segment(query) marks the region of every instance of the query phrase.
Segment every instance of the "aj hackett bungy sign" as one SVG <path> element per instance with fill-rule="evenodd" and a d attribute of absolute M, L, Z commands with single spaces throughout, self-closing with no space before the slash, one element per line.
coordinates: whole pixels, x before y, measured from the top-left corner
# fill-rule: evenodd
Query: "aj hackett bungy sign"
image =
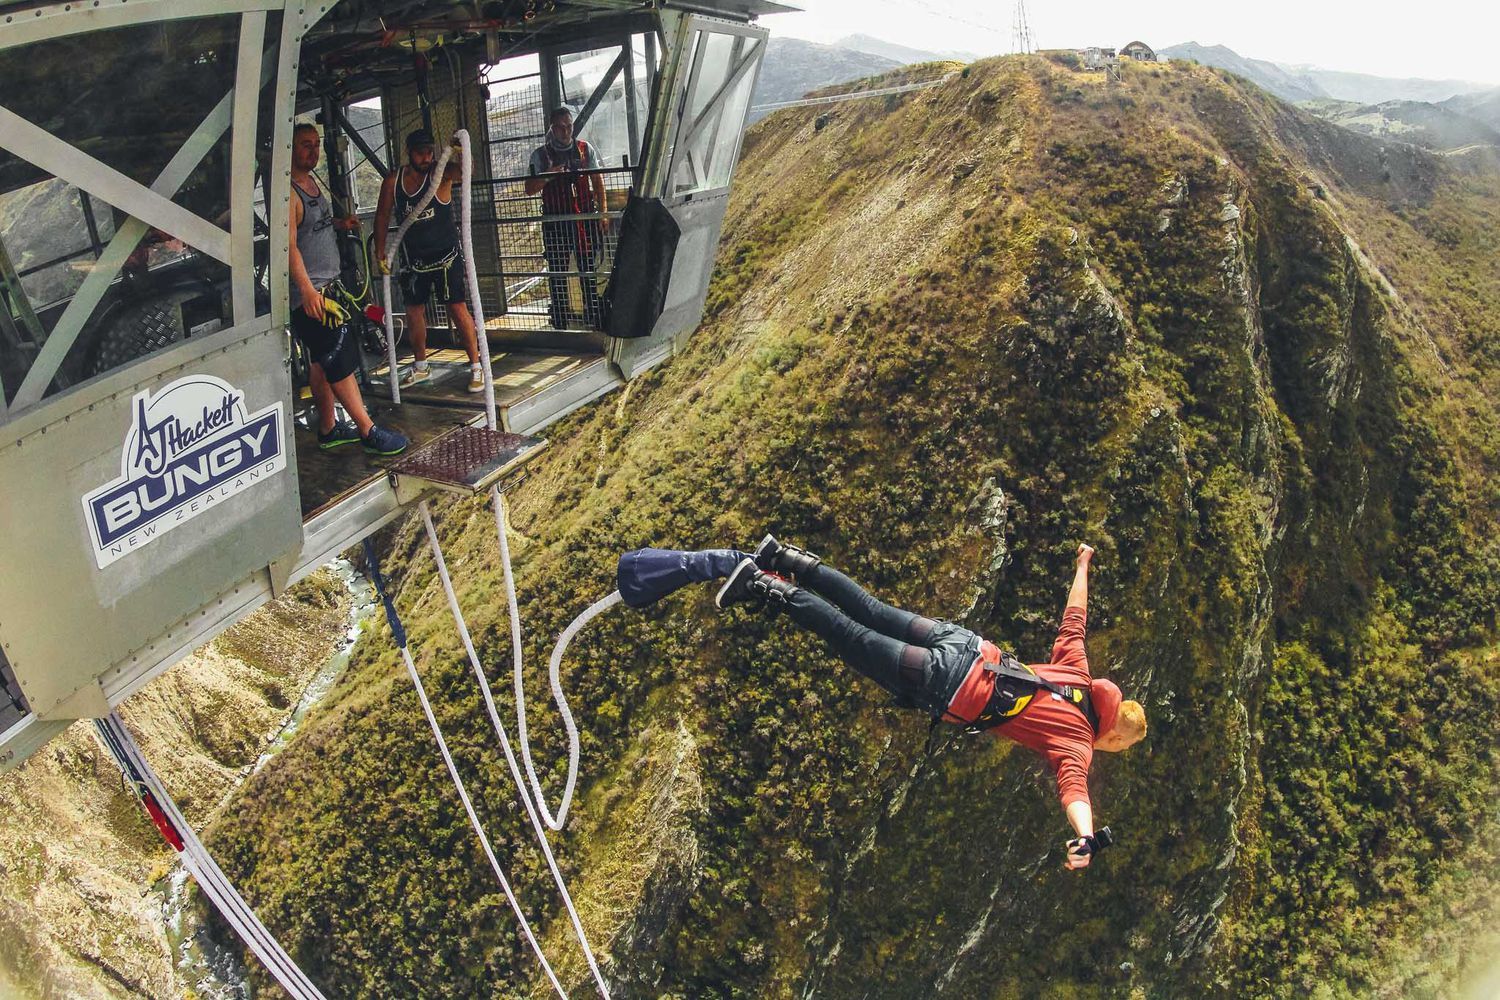
<path fill-rule="evenodd" d="M 215 376 L 195 375 L 177 380 L 154 395 L 143 391 L 132 401 L 132 424 L 124 440 L 120 477 L 82 499 L 100 569 L 285 468 L 281 401 L 248 415 L 243 393 Z"/>

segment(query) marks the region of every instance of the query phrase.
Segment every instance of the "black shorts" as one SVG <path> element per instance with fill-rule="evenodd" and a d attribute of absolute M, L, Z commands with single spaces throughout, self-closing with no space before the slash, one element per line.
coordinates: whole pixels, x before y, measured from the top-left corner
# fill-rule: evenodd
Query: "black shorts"
<path fill-rule="evenodd" d="M 456 253 L 447 266 L 438 266 L 436 262 L 412 260 L 402 275 L 401 286 L 403 299 L 407 306 L 420 306 L 425 304 L 429 297 L 435 294 L 440 302 L 446 305 L 467 302 L 464 256 L 460 253 Z"/>
<path fill-rule="evenodd" d="M 950 622 L 938 621 L 924 645 L 935 653 L 931 662 L 932 670 L 924 691 L 919 699 L 920 706 L 933 715 L 945 712 L 950 702 L 964 682 L 979 655 L 981 636 L 968 629 Z"/>
<path fill-rule="evenodd" d="M 319 365 L 330 384 L 339 382 L 358 371 L 360 366 L 357 339 L 347 322 L 335 328 L 330 328 L 307 314 L 301 307 L 292 309 L 290 326 L 293 334 L 307 349 L 312 361 Z"/>

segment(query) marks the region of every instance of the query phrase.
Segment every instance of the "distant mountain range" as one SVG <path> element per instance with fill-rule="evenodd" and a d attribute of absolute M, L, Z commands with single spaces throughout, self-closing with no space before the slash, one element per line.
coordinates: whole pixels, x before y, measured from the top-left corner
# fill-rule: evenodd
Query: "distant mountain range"
<path fill-rule="evenodd" d="M 770 112 L 754 109 L 779 102 L 796 100 L 812 90 L 887 72 L 900 67 L 901 63 L 891 58 L 841 46 L 821 44 L 794 38 L 773 36 L 770 40 L 751 101 L 752 109 L 749 120 L 753 123 Z"/>
<path fill-rule="evenodd" d="M 1483 92 L 1459 95 L 1442 102 L 1442 106 L 1450 110 L 1463 114 L 1480 121 L 1500 131 L 1500 87 Z"/>
<path fill-rule="evenodd" d="M 1244 57 L 1224 46 L 1206 46 L 1191 42 L 1162 49 L 1162 57 L 1189 60 L 1234 72 L 1273 94 L 1353 131 L 1403 141 L 1445 152 L 1485 148 L 1500 148 L 1500 88 L 1466 81 L 1384 77 L 1295 66 Z"/>
<path fill-rule="evenodd" d="M 972 62 L 979 57 L 973 53 L 958 51 L 931 52 L 889 42 L 870 36 L 856 33 L 842 38 L 833 44 L 837 47 L 884 57 L 903 65 L 935 61 L 948 61 Z"/>
<path fill-rule="evenodd" d="M 1500 129 L 1476 117 L 1450 108 L 1447 101 L 1441 104 L 1413 101 L 1391 101 L 1366 105 L 1356 102 L 1325 99 L 1303 103 L 1303 107 L 1336 124 L 1370 135 L 1392 138 L 1441 151 L 1450 151 L 1476 146 L 1500 147 Z"/>
<path fill-rule="evenodd" d="M 1279 97 L 1293 102 L 1322 99 L 1331 99 L 1369 105 L 1392 101 L 1440 102 L 1456 96 L 1491 90 L 1493 85 L 1460 80 L 1433 80 L 1414 78 L 1392 78 L 1290 65 L 1245 57 L 1223 45 L 1205 46 L 1193 41 L 1160 49 L 1162 58 L 1181 58 L 1228 70 L 1246 78 Z"/>
<path fill-rule="evenodd" d="M 1244 57 L 1223 45 L 1205 46 L 1194 41 L 1159 50 L 1159 56 L 1165 59 L 1184 59 L 1227 70 L 1252 81 L 1263 89 L 1285 100 L 1296 102 L 1328 98 L 1332 96 L 1306 73 L 1294 72 L 1272 62 Z"/>

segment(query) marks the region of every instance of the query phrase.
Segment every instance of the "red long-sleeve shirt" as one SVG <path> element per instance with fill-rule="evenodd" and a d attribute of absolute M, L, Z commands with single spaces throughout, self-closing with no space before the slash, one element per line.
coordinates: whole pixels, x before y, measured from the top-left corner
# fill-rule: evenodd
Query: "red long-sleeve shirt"
<path fill-rule="evenodd" d="M 1018 716 L 988 731 L 1040 752 L 1056 778 L 1059 796 L 1064 808 L 1076 801 L 1090 802 L 1087 781 L 1096 735 L 1080 709 L 1041 689 Z M 1092 679 L 1085 649 L 1086 613 L 1081 607 L 1066 608 L 1049 663 L 1029 665 L 1039 676 L 1055 684 L 1088 687 L 1100 724 L 1099 736 L 1109 732 L 1116 720 L 1121 699 L 1119 688 L 1108 679 Z M 979 717 L 994 690 L 994 674 L 985 669 L 983 655 L 974 664 L 950 703 L 946 721 L 962 723 Z"/>

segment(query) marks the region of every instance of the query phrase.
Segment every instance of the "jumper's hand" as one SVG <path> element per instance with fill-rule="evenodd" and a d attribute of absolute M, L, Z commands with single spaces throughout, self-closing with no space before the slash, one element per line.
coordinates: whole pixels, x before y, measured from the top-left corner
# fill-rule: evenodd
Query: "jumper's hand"
<path fill-rule="evenodd" d="M 1086 867 L 1090 864 L 1092 857 L 1092 848 L 1086 838 L 1080 837 L 1067 842 L 1067 854 L 1065 862 L 1065 867 L 1071 870 L 1078 870 Z"/>
<path fill-rule="evenodd" d="M 1077 560 L 1079 564 L 1084 565 L 1090 563 L 1092 557 L 1095 551 L 1094 548 L 1085 543 L 1081 543 L 1078 548 L 1077 555 Z"/>
<path fill-rule="evenodd" d="M 344 218 L 335 220 L 333 224 L 335 229 L 342 232 L 350 232 L 359 230 L 361 227 L 361 223 L 357 216 L 351 216 Z"/>
<path fill-rule="evenodd" d="M 392 272 L 389 264 L 383 255 L 378 258 L 376 264 L 378 273 L 383 276 L 389 276 Z"/>

